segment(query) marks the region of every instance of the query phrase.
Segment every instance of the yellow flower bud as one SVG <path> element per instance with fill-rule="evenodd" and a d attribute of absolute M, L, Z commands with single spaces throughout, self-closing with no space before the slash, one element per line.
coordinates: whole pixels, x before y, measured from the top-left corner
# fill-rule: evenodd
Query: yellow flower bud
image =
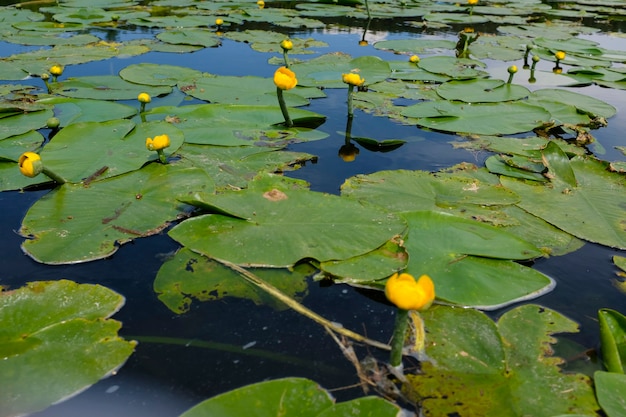
<path fill-rule="evenodd" d="M 415 64 L 420 62 L 420 59 L 418 55 L 413 55 L 409 58 L 409 62 L 414 63 L 416 63 Z"/>
<path fill-rule="evenodd" d="M 468 0 L 467 3 L 471 6 L 477 5 L 478 4 L 478 0 Z"/>
<path fill-rule="evenodd" d="M 287 51 L 293 49 L 293 42 L 289 39 L 284 39 L 280 44 L 280 45 L 282 49 Z"/>
<path fill-rule="evenodd" d="M 221 26 L 224 22 L 223 19 L 219 18 L 218 17 L 215 21 L 215 23 L 217 26 Z"/>
<path fill-rule="evenodd" d="M 282 90 L 288 90 L 293 88 L 297 85 L 297 81 L 296 76 L 294 72 L 285 67 L 281 67 L 276 70 L 274 77 L 274 82 L 277 87 Z"/>
<path fill-rule="evenodd" d="M 137 98 L 140 103 L 150 103 L 151 101 L 151 97 L 149 94 L 145 93 L 140 93 Z"/>
<path fill-rule="evenodd" d="M 565 59 L 566 55 L 565 52 L 561 51 L 557 51 L 555 54 L 555 58 L 560 61 L 561 60 Z"/>
<path fill-rule="evenodd" d="M 266 3 L 262 0 L 259 0 L 255 3 L 257 4 L 259 8 L 264 8 L 265 4 Z"/>
<path fill-rule="evenodd" d="M 513 65 L 510 65 L 507 70 L 509 74 L 515 74 L 518 70 L 517 66 Z"/>
<path fill-rule="evenodd" d="M 154 137 L 154 139 L 150 138 L 146 138 L 146 148 L 151 151 L 156 151 L 164 149 L 170 146 L 170 139 L 168 135 L 164 134 L 165 135 L 159 135 Z"/>
<path fill-rule="evenodd" d="M 19 157 L 18 164 L 21 173 L 26 176 L 31 178 L 36 176 L 43 171 L 43 164 L 40 155 L 34 152 L 25 152 Z"/>
<path fill-rule="evenodd" d="M 435 298 L 435 292 L 434 283 L 428 275 L 423 275 L 416 281 L 412 275 L 405 273 L 400 274 L 396 273 L 387 280 L 385 288 L 385 294 L 388 300 L 402 310 L 425 310 L 430 307 Z"/>
<path fill-rule="evenodd" d="M 63 71 L 63 67 L 60 65 L 52 65 L 54 66 L 50 67 L 49 71 L 54 77 L 62 75 Z"/>
<path fill-rule="evenodd" d="M 365 83 L 365 79 L 360 76 L 359 74 L 355 73 L 350 73 L 346 74 L 342 74 L 342 81 L 347 84 L 359 87 L 360 86 L 361 86 Z"/>

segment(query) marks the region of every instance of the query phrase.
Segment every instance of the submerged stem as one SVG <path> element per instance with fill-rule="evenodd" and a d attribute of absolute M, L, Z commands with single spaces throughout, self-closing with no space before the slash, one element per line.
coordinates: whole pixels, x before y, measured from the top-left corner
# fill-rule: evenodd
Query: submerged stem
<path fill-rule="evenodd" d="M 319 315 L 285 294 L 275 287 L 266 282 L 256 275 L 241 267 L 228 261 L 216 259 L 219 262 L 239 273 L 242 277 L 248 281 L 284 303 L 289 307 L 301 314 L 313 320 L 324 327 L 329 331 L 332 331 L 360 342 L 365 343 L 371 346 L 385 350 L 391 350 L 390 346 L 380 342 L 368 338 L 334 323 Z"/>
<path fill-rule="evenodd" d="M 348 86 L 348 117 L 351 118 L 353 117 L 353 101 L 354 89 L 354 85 L 350 84 Z"/>

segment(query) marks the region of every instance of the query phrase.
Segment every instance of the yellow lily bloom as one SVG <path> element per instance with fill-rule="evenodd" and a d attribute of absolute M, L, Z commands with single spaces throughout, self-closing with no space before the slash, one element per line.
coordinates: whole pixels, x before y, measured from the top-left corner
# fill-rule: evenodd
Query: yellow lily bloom
<path fill-rule="evenodd" d="M 297 81 L 296 76 L 294 72 L 285 67 L 281 67 L 276 70 L 274 77 L 274 82 L 277 87 L 282 90 L 289 90 L 293 88 L 297 85 Z"/>
<path fill-rule="evenodd" d="M 557 51 L 555 54 L 555 58 L 560 61 L 561 60 L 565 59 L 566 55 L 564 51 Z"/>
<path fill-rule="evenodd" d="M 472 6 L 476 5 L 477 3 L 478 5 L 478 0 L 468 0 L 468 4 Z"/>
<path fill-rule="evenodd" d="M 150 138 L 146 138 L 146 148 L 151 151 L 158 151 L 166 148 L 170 146 L 170 139 L 168 135 L 164 134 L 165 135 L 159 135 L 154 137 L 154 139 Z"/>
<path fill-rule="evenodd" d="M 435 292 L 434 283 L 428 275 L 423 275 L 416 281 L 412 275 L 405 273 L 400 274 L 396 273 L 388 279 L 385 288 L 385 294 L 388 300 L 402 310 L 425 310 L 430 307 L 435 298 Z"/>
<path fill-rule="evenodd" d="M 257 4 L 259 8 L 264 8 L 265 4 L 266 3 L 262 0 L 260 0 L 255 3 Z"/>
<path fill-rule="evenodd" d="M 511 65 L 507 70 L 509 74 L 515 74 L 518 70 L 517 66 L 513 65 Z"/>
<path fill-rule="evenodd" d="M 52 65 L 54 66 L 50 67 L 49 71 L 54 77 L 62 75 L 63 71 L 63 67 L 60 65 Z"/>
<path fill-rule="evenodd" d="M 420 61 L 420 59 L 418 55 L 413 55 L 409 58 L 409 62 L 414 63 L 419 63 Z"/>
<path fill-rule="evenodd" d="M 21 173 L 26 176 L 32 178 L 36 176 L 43 171 L 43 164 L 40 155 L 34 152 L 25 152 L 19 157 L 18 164 Z"/>
<path fill-rule="evenodd" d="M 293 42 L 289 39 L 284 39 L 280 44 L 281 48 L 284 50 L 289 50 L 293 49 Z"/>
<path fill-rule="evenodd" d="M 365 79 L 360 76 L 359 74 L 353 73 L 349 73 L 347 74 L 342 74 L 342 81 L 347 84 L 355 86 L 361 86 L 365 83 Z"/>
<path fill-rule="evenodd" d="M 141 103 L 150 103 L 151 101 L 151 97 L 149 94 L 145 93 L 140 93 L 138 96 L 138 101 Z"/>
<path fill-rule="evenodd" d="M 215 23 L 217 26 L 221 26 L 224 22 L 223 19 L 219 18 L 218 17 L 215 21 Z"/>

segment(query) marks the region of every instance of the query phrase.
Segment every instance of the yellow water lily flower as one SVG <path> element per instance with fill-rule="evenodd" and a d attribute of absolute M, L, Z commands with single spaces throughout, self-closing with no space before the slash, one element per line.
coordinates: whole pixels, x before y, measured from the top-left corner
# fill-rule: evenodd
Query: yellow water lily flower
<path fill-rule="evenodd" d="M 63 71 L 63 67 L 60 65 L 52 65 L 54 66 L 50 67 L 49 71 L 52 75 L 56 77 L 62 75 Z"/>
<path fill-rule="evenodd" d="M 507 70 L 509 74 L 515 74 L 518 70 L 518 69 L 516 65 L 510 65 Z"/>
<path fill-rule="evenodd" d="M 347 84 L 359 87 L 360 86 L 361 86 L 365 83 L 365 79 L 360 76 L 359 74 L 355 73 L 349 73 L 345 74 L 342 74 L 342 81 Z"/>
<path fill-rule="evenodd" d="M 259 8 L 264 8 L 265 4 L 266 3 L 262 0 L 260 0 L 255 3 L 257 4 Z"/>
<path fill-rule="evenodd" d="M 150 138 L 146 138 L 146 148 L 151 151 L 158 151 L 166 148 L 170 146 L 170 140 L 169 135 L 165 134 L 163 135 L 159 135 L 154 137 L 154 139 Z"/>
<path fill-rule="evenodd" d="M 479 1 L 480 0 L 468 0 L 468 2 L 467 3 L 472 6 L 477 5 Z"/>
<path fill-rule="evenodd" d="M 385 294 L 388 300 L 390 301 L 400 309 L 405 310 L 425 310 L 430 307 L 435 298 L 435 292 L 434 283 L 428 275 L 423 275 L 416 281 L 412 275 L 405 273 L 396 273 L 387 280 L 385 288 Z"/>
<path fill-rule="evenodd" d="M 293 49 L 293 42 L 289 39 L 284 39 L 280 44 L 281 48 L 284 50 L 289 50 Z"/>
<path fill-rule="evenodd" d="M 140 93 L 137 98 L 140 103 L 150 103 L 151 101 L 151 97 L 149 94 L 145 93 Z"/>
<path fill-rule="evenodd" d="M 217 26 L 221 26 L 224 22 L 223 19 L 219 18 L 218 17 L 215 21 L 215 23 Z"/>
<path fill-rule="evenodd" d="M 557 51 L 555 54 L 555 58 L 559 61 L 565 59 L 566 55 L 564 51 Z"/>
<path fill-rule="evenodd" d="M 418 55 L 413 55 L 409 58 L 409 62 L 414 63 L 419 63 L 420 61 L 420 59 Z"/>
<path fill-rule="evenodd" d="M 275 84 L 279 89 L 284 90 L 289 90 L 293 88 L 297 85 L 297 79 L 295 73 L 284 66 L 277 69 L 274 75 L 273 79 Z"/>
<path fill-rule="evenodd" d="M 32 178 L 36 176 L 43 171 L 43 164 L 40 155 L 34 152 L 25 152 L 19 157 L 18 164 L 21 173 L 26 176 Z"/>

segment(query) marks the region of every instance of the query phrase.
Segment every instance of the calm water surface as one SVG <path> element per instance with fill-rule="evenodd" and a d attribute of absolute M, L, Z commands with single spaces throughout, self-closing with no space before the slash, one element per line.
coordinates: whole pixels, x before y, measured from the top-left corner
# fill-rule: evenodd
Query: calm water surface
<path fill-rule="evenodd" d="M 118 374 L 102 381 L 76 397 L 35 415 L 39 417 L 72 416 L 175 416 L 204 399 L 242 385 L 285 376 L 307 376 L 329 389 L 341 400 L 363 395 L 359 389 L 339 389 L 359 382 L 353 368 L 343 357 L 340 350 L 319 326 L 291 311 L 278 312 L 244 300 L 226 299 L 214 302 L 193 304 L 190 312 L 179 316 L 168 310 L 157 298 L 152 289 L 153 280 L 162 263 L 179 246 L 165 235 L 142 239 L 124 246 L 110 259 L 80 265 L 46 266 L 36 263 L 22 253 L 19 247 L 22 239 L 17 233 L 23 216 L 31 204 L 46 192 L 0 192 L 0 234 L 0 284 L 17 287 L 28 281 L 68 279 L 83 283 L 100 283 L 126 296 L 126 305 L 115 317 L 123 322 L 122 335 L 128 338 L 147 336 L 172 338 L 171 343 L 142 342 Z M 408 143 L 395 152 L 375 153 L 362 149 L 356 161 L 347 164 L 337 156 L 345 128 L 346 90 L 326 90 L 328 98 L 312 102 L 308 109 L 327 115 L 328 119 L 320 129 L 331 135 L 325 140 L 291 146 L 292 150 L 316 154 L 319 159 L 288 175 L 309 181 L 313 190 L 336 193 L 345 179 L 351 176 L 386 169 L 417 169 L 433 171 L 462 162 L 482 164 L 489 153 L 453 149 L 449 142 L 459 139 L 453 135 L 422 131 L 413 126 L 404 126 L 357 111 L 351 135 L 385 139 L 403 139 Z M 626 311 L 626 296 L 615 289 L 611 283 L 616 271 L 610 257 L 626 253 L 588 243 L 580 251 L 564 256 L 537 260 L 533 266 L 557 280 L 557 290 L 533 301 L 556 309 L 581 323 L 581 333 L 571 338 L 586 347 L 596 347 L 598 339 L 596 317 L 598 308 L 608 307 Z M 115 59 L 68 67 L 63 76 L 118 74 L 119 70 L 133 63 L 146 62 L 185 66 L 216 74 L 271 76 L 275 68 L 267 63 L 269 55 L 252 51 L 248 45 L 225 40 L 222 46 L 183 55 L 152 53 L 126 59 Z M 322 286 L 312 282 L 305 304 L 324 316 L 381 341 L 389 341 L 393 322 L 393 311 L 377 293 L 360 291 L 347 286 Z M 606 128 L 593 132 L 601 146 L 594 148 L 604 160 L 626 160 L 613 146 L 624 144 L 626 98 L 623 91 L 587 87 L 579 91 L 612 103 L 619 111 Z M 293 36 L 309 36 L 328 42 L 331 47 L 318 49 L 319 54 L 336 51 L 347 52 L 354 56 L 377 55 L 390 59 L 391 53 L 357 45 L 362 35 L 362 29 L 347 30 L 331 32 L 292 33 Z M 150 37 L 143 31 L 95 33 L 104 38 L 124 39 Z M 408 35 L 373 30 L 367 40 L 403 38 Z M 593 39 L 619 50 L 624 40 L 595 34 Z M 4 56 L 35 48 L 0 43 L 0 52 Z M 296 58 L 308 59 L 317 55 L 305 55 Z M 516 82 L 524 84 L 519 73 Z M 362 348 L 359 353 L 364 356 L 368 351 Z M 502 311 L 492 313 L 496 318 Z"/>

